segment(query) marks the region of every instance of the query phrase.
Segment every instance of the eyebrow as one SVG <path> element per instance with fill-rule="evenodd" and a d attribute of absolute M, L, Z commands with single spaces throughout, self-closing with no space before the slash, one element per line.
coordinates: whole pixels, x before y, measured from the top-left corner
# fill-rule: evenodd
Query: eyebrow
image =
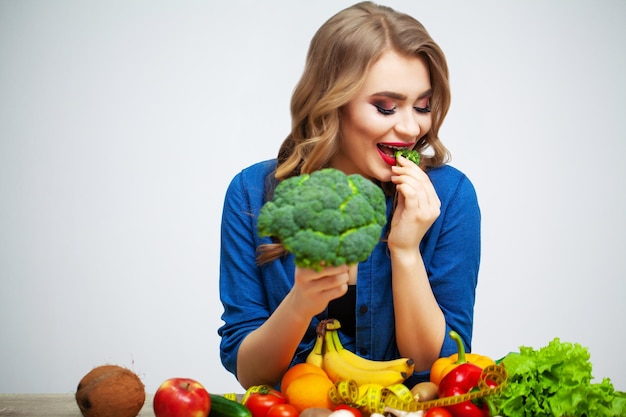
<path fill-rule="evenodd" d="M 378 96 L 387 97 L 392 99 L 399 100 L 403 101 L 407 99 L 407 96 L 402 94 L 391 91 L 383 91 L 372 94 L 371 96 L 374 97 Z M 433 90 L 430 88 L 419 96 L 418 99 L 421 99 L 429 96 L 432 95 Z"/>

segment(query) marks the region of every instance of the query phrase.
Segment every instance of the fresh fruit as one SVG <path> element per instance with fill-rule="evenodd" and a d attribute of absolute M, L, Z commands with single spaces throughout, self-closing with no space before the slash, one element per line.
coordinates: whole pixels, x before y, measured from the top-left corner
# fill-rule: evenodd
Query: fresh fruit
<path fill-rule="evenodd" d="M 399 358 L 394 360 L 382 361 L 377 361 L 366 359 L 343 347 L 339 338 L 339 335 L 337 331 L 331 331 L 335 347 L 344 360 L 356 367 L 372 370 L 385 369 L 393 370 L 405 373 L 408 376 L 412 374 L 414 370 L 414 361 L 409 358 Z"/>
<path fill-rule="evenodd" d="M 421 401 L 419 402 L 429 401 L 438 398 L 438 386 L 432 382 L 428 381 L 417 383 L 417 384 L 411 388 L 411 392 L 415 401 Z"/>
<path fill-rule="evenodd" d="M 321 368 L 323 365 L 323 355 L 324 337 L 323 333 L 319 331 L 319 324 L 315 344 L 312 350 L 307 357 L 306 362 L 307 363 L 314 365 Z"/>
<path fill-rule="evenodd" d="M 286 397 L 279 391 L 263 386 L 259 391 L 253 392 L 248 396 L 246 398 L 244 404 L 250 411 L 252 413 L 252 417 L 266 417 L 269 411 L 273 406 L 286 403 L 287 401 Z"/>
<path fill-rule="evenodd" d="M 137 375 L 128 369 L 115 365 L 104 365 L 95 368 L 85 375 L 78 384 L 75 398 L 79 408 L 84 417 L 95 417 L 108 415 L 122 417 L 135 417 L 140 411 L 145 401 L 145 389 L 144 385 Z"/>
<path fill-rule="evenodd" d="M 296 407 L 290 404 L 286 403 L 284 404 L 278 404 L 271 407 L 267 413 L 266 417 L 298 417 L 300 413 Z"/>
<path fill-rule="evenodd" d="M 332 408 L 333 404 L 329 396 L 329 391 L 334 385 L 332 381 L 326 376 L 315 373 L 308 373 L 300 376 L 291 381 L 287 388 L 284 392 L 287 397 L 289 403 L 296 407 L 299 412 L 312 407 Z"/>
<path fill-rule="evenodd" d="M 211 409 L 211 398 L 204 386 L 197 381 L 189 378 L 171 378 L 166 380 L 158 387 L 153 400 L 153 409 L 156 417 L 207 417 Z"/>
<path fill-rule="evenodd" d="M 440 407 L 435 407 L 428 409 L 425 413 L 424 417 L 452 417 L 452 415 L 446 408 Z"/>
<path fill-rule="evenodd" d="M 346 360 L 338 351 L 345 348 L 340 344 L 337 347 L 333 334 L 339 325 L 337 320 L 330 320 L 325 331 L 325 338 L 323 362 L 323 368 L 334 383 L 344 380 L 353 380 L 359 385 L 369 384 L 372 383 L 387 386 L 403 382 L 410 374 L 404 371 L 383 367 L 381 368 L 380 362 L 387 363 L 391 361 L 378 361 L 368 360 L 360 365 L 356 365 Z"/>
<path fill-rule="evenodd" d="M 211 405 L 210 410 L 210 417 L 253 417 L 250 411 L 248 408 L 236 401 L 229 399 L 222 395 L 210 394 Z"/>
<path fill-rule="evenodd" d="M 286 371 L 282 378 L 280 388 L 281 392 L 285 393 L 290 383 L 295 379 L 305 374 L 312 373 L 328 377 L 326 373 L 322 368 L 308 363 L 300 363 L 295 365 L 294 365 Z"/>
<path fill-rule="evenodd" d="M 299 414 L 299 417 L 328 417 L 332 412 L 332 410 L 327 408 L 316 407 L 312 407 L 304 410 Z"/>

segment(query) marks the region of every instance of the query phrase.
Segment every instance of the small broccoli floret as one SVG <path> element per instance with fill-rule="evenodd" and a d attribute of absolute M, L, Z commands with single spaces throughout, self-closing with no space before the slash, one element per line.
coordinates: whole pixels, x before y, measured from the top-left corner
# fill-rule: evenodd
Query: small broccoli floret
<path fill-rule="evenodd" d="M 265 203 L 259 214 L 257 226 L 261 236 L 271 236 L 279 238 L 286 249 L 294 254 L 296 265 L 318 270 L 325 266 L 334 266 L 357 263 L 366 260 L 380 239 L 381 232 L 386 220 L 386 200 L 381 188 L 372 182 L 357 174 L 347 175 L 337 169 L 327 168 L 311 173 L 289 178 L 279 183 L 275 190 L 273 199 Z"/>
<path fill-rule="evenodd" d="M 417 165 L 419 165 L 420 161 L 420 156 L 419 152 L 411 149 L 397 149 L 394 155 L 396 159 L 401 155 L 402 156 L 408 159 L 413 162 Z"/>

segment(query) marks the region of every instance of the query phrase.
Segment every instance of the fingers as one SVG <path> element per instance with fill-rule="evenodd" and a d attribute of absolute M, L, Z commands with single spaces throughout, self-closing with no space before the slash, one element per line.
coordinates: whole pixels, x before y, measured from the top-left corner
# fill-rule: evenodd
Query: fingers
<path fill-rule="evenodd" d="M 350 269 L 349 265 L 342 265 L 340 266 L 332 266 L 324 267 L 319 271 L 314 270 L 309 268 L 296 267 L 296 272 L 297 274 L 312 280 L 328 276 L 340 275 L 349 273 Z"/>
<path fill-rule="evenodd" d="M 312 269 L 296 267 L 296 280 L 304 284 L 305 283 L 315 292 L 325 292 L 329 291 L 334 292 L 336 288 L 338 292 L 343 293 L 347 292 L 347 285 L 351 278 L 352 273 L 347 265 L 343 265 L 336 267 L 326 267 L 319 271 L 312 270 Z"/>
<path fill-rule="evenodd" d="M 396 186 L 397 191 L 404 199 L 407 208 L 421 208 L 430 206 L 438 209 L 440 206 L 440 201 L 432 183 L 425 172 L 412 162 L 405 158 L 401 157 L 399 159 L 400 166 L 393 166 L 391 180 Z"/>
<path fill-rule="evenodd" d="M 296 267 L 295 274 L 295 281 L 293 290 L 299 300 L 298 307 L 313 314 L 317 314 L 324 309 L 331 300 L 338 298 L 345 294 L 348 289 L 348 283 L 350 274 L 348 266 L 342 266 L 338 267 L 327 267 L 317 271 L 307 268 Z"/>

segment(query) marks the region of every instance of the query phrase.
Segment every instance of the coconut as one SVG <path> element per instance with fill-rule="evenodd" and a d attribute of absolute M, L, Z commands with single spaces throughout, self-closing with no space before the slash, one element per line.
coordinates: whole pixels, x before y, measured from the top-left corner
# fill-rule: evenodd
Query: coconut
<path fill-rule="evenodd" d="M 78 384 L 75 399 L 84 417 L 133 417 L 137 416 L 145 401 L 145 389 L 144 385 L 138 376 L 128 369 L 114 365 L 104 365 L 95 368 L 85 375 Z"/>

